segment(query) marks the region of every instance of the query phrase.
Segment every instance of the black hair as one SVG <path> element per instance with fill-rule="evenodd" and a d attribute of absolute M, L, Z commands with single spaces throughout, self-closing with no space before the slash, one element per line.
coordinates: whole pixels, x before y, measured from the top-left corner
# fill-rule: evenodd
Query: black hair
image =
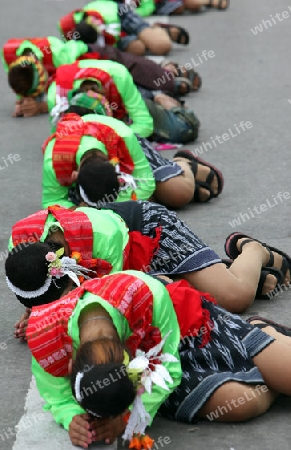
<path fill-rule="evenodd" d="M 8 257 L 5 262 L 5 269 L 8 280 L 16 287 L 24 291 L 32 291 L 40 289 L 44 284 L 48 275 L 48 267 L 49 263 L 45 258 L 46 254 L 51 251 L 55 251 L 62 247 L 62 244 L 48 242 L 44 243 L 36 242 L 38 243 L 22 243 L 13 248 L 9 253 Z M 52 281 L 48 290 L 40 296 L 35 298 L 24 298 L 20 295 L 16 295 L 17 299 L 25 306 L 29 308 L 39 305 L 50 303 L 60 298 L 65 289 L 69 286 L 70 278 L 66 275 L 58 279 Z"/>
<path fill-rule="evenodd" d="M 36 54 L 31 50 L 32 49 L 28 47 L 24 49 L 21 54 L 23 56 L 30 56 L 34 58 L 35 59 L 37 59 Z"/>
<path fill-rule="evenodd" d="M 77 351 L 76 358 L 73 362 L 72 371 L 70 378 L 73 395 L 76 397 L 75 387 L 76 377 L 80 371 L 83 375 L 80 384 L 80 393 L 81 399 L 78 400 L 81 406 L 90 413 L 103 417 L 114 417 L 124 412 L 133 401 L 136 394 L 133 383 L 129 378 L 126 372 L 126 368 L 123 363 L 124 355 L 124 348 L 119 338 L 113 339 L 104 337 L 93 341 L 85 342 Z"/>
<path fill-rule="evenodd" d="M 85 21 L 86 20 L 82 20 L 78 25 L 77 23 L 75 30 L 78 34 L 77 39 L 82 41 L 86 44 L 95 44 L 98 38 L 98 33 L 96 29 Z"/>
<path fill-rule="evenodd" d="M 92 154 L 84 160 L 80 166 L 79 173 L 76 182 L 77 187 L 81 186 L 89 200 L 94 203 L 106 203 L 115 201 L 118 196 L 119 190 L 119 181 L 114 166 L 107 161 L 101 159 L 101 157 L 97 154 L 92 153 Z"/>
<path fill-rule="evenodd" d="M 65 112 L 65 114 L 70 113 L 74 113 L 82 117 L 82 116 L 95 113 L 93 110 L 83 107 L 75 105 L 71 105 Z"/>
<path fill-rule="evenodd" d="M 106 97 L 105 91 L 102 85 L 101 85 L 96 81 L 89 79 L 85 79 L 81 84 L 78 91 L 83 93 L 88 91 L 88 85 L 90 86 L 90 90 L 91 89 L 95 92 L 105 96 Z"/>
<path fill-rule="evenodd" d="M 9 85 L 15 93 L 22 96 L 26 96 L 31 88 L 32 88 L 34 75 L 33 69 L 31 64 L 22 64 L 24 65 L 19 64 L 9 69 L 8 76 L 8 81 Z"/>

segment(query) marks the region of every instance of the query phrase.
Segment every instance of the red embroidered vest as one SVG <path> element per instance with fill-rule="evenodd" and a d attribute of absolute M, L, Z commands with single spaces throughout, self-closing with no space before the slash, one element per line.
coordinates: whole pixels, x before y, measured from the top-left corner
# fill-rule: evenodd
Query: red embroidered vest
<path fill-rule="evenodd" d="M 59 377 L 68 375 L 68 364 L 73 352 L 72 339 L 68 335 L 68 322 L 78 301 L 82 298 L 85 292 L 89 292 L 104 299 L 120 312 L 127 319 L 132 335 L 124 342 L 134 356 L 138 348 L 146 352 L 161 341 L 160 329 L 152 326 L 153 302 L 153 296 L 151 290 L 142 280 L 130 275 L 121 273 L 98 279 L 87 281 L 81 286 L 62 298 L 50 304 L 34 307 L 30 316 L 26 333 L 27 341 L 32 354 L 44 370 L 54 376 Z"/>
<path fill-rule="evenodd" d="M 69 246 L 71 252 L 75 251 L 81 253 L 82 259 L 79 264 L 94 271 L 97 277 L 109 274 L 112 269 L 112 265 L 108 262 L 100 258 L 92 258 L 93 240 L 93 234 L 92 225 L 87 216 L 82 212 L 77 210 L 73 211 L 59 206 L 51 206 L 45 210 L 41 210 L 21 220 L 14 225 L 12 229 L 12 237 L 13 245 L 15 246 L 24 242 L 34 243 L 39 241 L 43 233 L 44 227 L 48 214 L 51 213 L 61 225 L 64 231 L 64 236 Z M 156 228 L 156 236 L 153 238 L 143 235 L 137 231 L 129 232 L 129 240 L 123 251 L 123 270 L 140 270 L 144 272 L 149 271 L 151 262 L 155 253 L 158 251 L 161 232 L 161 228 Z M 94 277 L 94 273 L 90 273 L 90 277 Z"/>
<path fill-rule="evenodd" d="M 81 68 L 78 61 L 69 65 L 63 65 L 56 70 L 56 93 L 62 97 L 66 97 L 69 90 L 73 89 L 74 80 L 84 80 L 88 78 L 95 79 L 101 83 L 103 90 L 103 94 L 107 99 L 110 105 L 115 104 L 112 109 L 114 117 L 120 120 L 124 118 L 127 113 L 121 96 L 111 76 L 105 71 L 98 68 Z"/>
<path fill-rule="evenodd" d="M 81 253 L 82 259 L 79 264 L 94 271 L 96 273 L 90 273 L 90 277 L 97 276 L 102 276 L 110 273 L 112 266 L 109 262 L 92 257 L 93 241 L 93 234 L 92 225 L 87 216 L 82 212 L 77 210 L 73 211 L 59 206 L 52 206 L 44 210 L 39 211 L 21 220 L 14 225 L 12 229 L 12 240 L 14 246 L 26 242 L 32 243 L 39 241 L 44 230 L 45 223 L 49 213 L 51 213 L 61 225 L 64 231 L 64 236 L 69 246 L 71 252 L 75 251 Z"/>
<path fill-rule="evenodd" d="M 76 154 L 80 146 L 81 140 L 83 136 L 92 136 L 104 144 L 110 160 L 114 158 L 119 163 L 121 171 L 125 173 L 131 174 L 134 168 L 134 163 L 126 145 L 122 138 L 110 126 L 97 122 L 85 122 L 77 114 L 69 113 L 64 116 L 57 126 L 56 132 L 45 141 L 42 147 L 43 153 L 49 142 L 55 137 L 55 142 L 52 155 L 52 161 L 57 180 L 63 186 L 71 186 L 71 175 L 73 171 L 77 169 L 76 158 Z"/>
<path fill-rule="evenodd" d="M 78 12 L 85 12 L 89 16 L 96 18 L 100 24 L 105 24 L 104 20 L 101 14 L 94 10 L 88 10 L 84 11 L 81 9 L 76 9 L 60 19 L 59 24 L 60 31 L 67 40 L 71 40 L 77 24 L 74 19 L 74 14 Z M 116 37 L 112 35 L 106 31 L 103 31 L 102 34 L 104 37 L 106 45 L 115 45 L 117 41 Z"/>
<path fill-rule="evenodd" d="M 17 57 L 16 52 L 19 47 L 23 41 L 27 40 L 39 48 L 43 54 L 43 64 L 49 75 L 54 74 L 56 69 L 53 63 L 52 54 L 49 41 L 46 37 L 41 38 L 30 38 L 14 39 L 10 39 L 4 44 L 3 51 L 3 55 L 4 59 L 8 66 L 15 61 Z"/>

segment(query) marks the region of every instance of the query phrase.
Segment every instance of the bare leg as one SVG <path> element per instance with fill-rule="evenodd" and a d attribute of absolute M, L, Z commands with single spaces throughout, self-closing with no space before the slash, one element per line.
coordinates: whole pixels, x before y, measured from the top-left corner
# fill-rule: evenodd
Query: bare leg
<path fill-rule="evenodd" d="M 157 27 L 149 27 L 144 29 L 139 33 L 138 37 L 143 43 L 147 49 L 156 55 L 164 55 L 168 54 L 172 47 L 171 40 L 168 34 L 165 30 L 160 27 L 156 26 Z"/>
<path fill-rule="evenodd" d="M 266 385 L 248 385 L 241 383 L 231 381 L 224 384 L 219 388 L 215 392 L 200 410 L 198 416 L 212 421 L 225 422 L 236 422 L 245 421 L 258 416 L 266 412 L 275 400 L 278 394 L 269 389 Z"/>
<path fill-rule="evenodd" d="M 291 346 L 280 339 L 275 341 L 253 358 L 255 364 L 261 372 L 268 387 L 279 393 L 291 396 Z M 269 332 L 267 328 L 264 331 L 268 334 L 273 335 L 273 331 Z M 287 339 L 291 339 L 291 338 L 286 337 Z"/>
<path fill-rule="evenodd" d="M 165 182 L 157 182 L 156 189 L 154 196 L 155 201 L 168 207 L 179 208 L 184 206 L 193 200 L 195 188 L 195 179 L 188 160 L 184 158 L 177 157 L 173 159 L 185 172 L 181 175 L 173 178 Z M 197 169 L 196 180 L 205 181 L 210 171 L 210 168 L 198 163 Z M 206 189 L 201 187 L 199 190 L 201 201 L 207 201 L 210 194 Z M 218 190 L 218 181 L 215 176 L 210 186 L 215 194 Z"/>
<path fill-rule="evenodd" d="M 160 93 L 154 96 L 154 102 L 162 106 L 164 109 L 169 110 L 170 110 L 176 107 L 181 107 L 181 103 L 179 101 L 164 93 Z"/>
<path fill-rule="evenodd" d="M 214 296 L 219 304 L 230 312 L 239 313 L 243 312 L 253 303 L 255 296 L 261 272 L 261 268 L 267 264 L 269 260 L 269 252 L 259 243 L 254 241 L 247 244 L 242 248 L 242 252 L 235 260 L 228 270 L 224 264 L 216 264 L 196 272 L 192 272 L 182 276 L 186 279 L 197 289 L 208 292 Z M 280 267 L 282 259 L 280 255 L 274 253 L 275 259 L 274 267 Z M 273 285 L 269 278 L 268 285 L 273 287 L 270 290 L 274 289 L 276 285 L 276 280 L 274 276 Z M 243 240 L 237 242 L 238 249 Z M 288 276 L 290 281 L 290 273 Z"/>
<path fill-rule="evenodd" d="M 276 340 L 254 357 L 253 361 L 263 375 L 266 385 L 259 385 L 252 387 L 241 383 L 231 382 L 226 383 L 217 390 L 199 411 L 199 417 L 217 421 L 241 421 L 250 419 L 264 413 L 271 405 L 279 392 L 291 396 L 291 338 L 278 333 L 274 328 L 268 326 L 262 330 L 271 336 L 275 337 Z M 260 321 L 252 321 L 255 323 Z"/>
<path fill-rule="evenodd" d="M 191 201 L 193 197 L 195 188 L 195 181 L 194 176 L 189 166 L 188 162 L 181 161 L 176 163 L 184 170 L 184 173 L 180 175 L 170 179 L 164 182 L 157 182 L 154 197 L 154 201 L 162 204 L 168 207 L 177 208 L 183 207 Z"/>
<path fill-rule="evenodd" d="M 146 46 L 145 45 L 141 40 L 137 39 L 129 43 L 129 44 L 125 51 L 129 53 L 131 53 L 137 56 L 141 56 L 145 54 L 146 50 Z"/>
<path fill-rule="evenodd" d="M 285 344 L 286 345 L 291 347 L 291 337 L 287 336 L 284 335 L 277 331 L 271 326 L 269 326 L 266 324 L 267 326 L 262 329 L 262 331 L 269 335 L 273 337 L 277 340 Z M 263 321 L 258 320 L 254 320 L 250 322 L 252 325 L 264 323 Z"/>

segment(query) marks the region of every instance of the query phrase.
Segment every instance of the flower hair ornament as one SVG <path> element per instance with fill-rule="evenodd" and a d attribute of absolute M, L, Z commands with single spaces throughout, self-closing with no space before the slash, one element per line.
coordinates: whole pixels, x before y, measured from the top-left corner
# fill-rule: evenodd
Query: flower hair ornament
<path fill-rule="evenodd" d="M 36 298 L 44 294 L 49 288 L 53 281 L 55 284 L 55 280 L 67 275 L 77 286 L 80 286 L 80 282 L 77 276 L 88 279 L 91 278 L 87 275 L 91 270 L 78 265 L 76 259 L 66 256 L 62 257 L 64 253 L 64 248 L 61 248 L 55 252 L 50 251 L 46 254 L 45 258 L 48 263 L 49 261 L 48 268 L 47 278 L 43 286 L 36 290 L 32 291 L 26 291 L 14 286 L 6 275 L 6 281 L 8 286 L 15 294 L 27 299 Z"/>
<path fill-rule="evenodd" d="M 137 182 L 136 184 L 137 179 L 136 179 L 131 175 L 127 173 L 123 172 L 121 172 L 120 168 L 119 159 L 115 157 L 109 160 L 110 165 L 111 164 L 115 167 L 115 171 L 117 175 L 120 187 L 119 186 L 120 191 L 130 189 L 134 191 L 137 189 Z"/>
<path fill-rule="evenodd" d="M 118 158 L 114 157 L 108 162 L 114 166 L 117 176 L 119 184 L 119 189 L 117 193 L 129 189 L 132 191 L 131 199 L 136 201 L 136 196 L 135 192 L 137 188 L 137 181 L 144 180 L 140 178 L 136 179 L 131 175 L 120 171 L 120 167 Z M 97 202 L 92 202 L 88 197 L 82 186 L 79 183 L 79 192 L 82 200 L 90 206 L 99 208 L 105 202 L 101 200 Z"/>
<path fill-rule="evenodd" d="M 57 92 L 56 95 L 55 105 L 52 109 L 50 113 L 51 118 L 51 122 L 53 126 L 56 126 L 61 116 L 69 107 L 69 103 L 66 95 L 62 96 Z"/>
<path fill-rule="evenodd" d="M 145 429 L 150 423 L 151 417 L 146 410 L 141 397 L 144 392 L 151 394 L 153 385 L 156 385 L 168 391 L 169 389 L 166 382 L 172 385 L 173 381 L 166 367 L 161 364 L 164 362 L 178 362 L 177 358 L 168 353 L 164 353 L 160 354 L 166 340 L 171 332 L 170 330 L 165 336 L 160 343 L 153 347 L 147 353 L 137 349 L 135 358 L 129 362 L 125 361 L 124 362 L 128 376 L 131 380 L 136 388 L 137 394 L 133 403 L 131 411 L 127 420 L 127 425 L 124 433 L 122 437 L 124 441 L 130 441 L 129 448 L 140 449 L 147 449 L 152 447 L 154 441 L 145 434 Z"/>

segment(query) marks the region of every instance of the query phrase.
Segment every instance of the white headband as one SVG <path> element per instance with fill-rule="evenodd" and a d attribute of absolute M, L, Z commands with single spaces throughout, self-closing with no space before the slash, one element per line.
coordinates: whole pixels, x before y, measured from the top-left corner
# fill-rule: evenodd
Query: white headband
<path fill-rule="evenodd" d="M 44 294 L 49 288 L 51 284 L 52 280 L 52 278 L 48 277 L 45 282 L 45 283 L 42 287 L 37 290 L 33 291 L 25 291 L 18 288 L 11 283 L 7 276 L 6 277 L 6 282 L 8 286 L 11 290 L 13 292 L 17 295 L 27 299 L 31 298 L 35 298 L 40 296 Z"/>
<path fill-rule="evenodd" d="M 42 296 L 46 292 L 47 292 L 54 278 L 60 278 L 66 275 L 78 286 L 80 286 L 80 282 L 77 276 L 82 276 L 86 278 L 91 278 L 86 274 L 93 271 L 77 264 L 76 260 L 74 258 L 66 257 L 66 256 L 60 259 L 60 269 L 56 275 L 50 273 L 50 269 L 49 269 L 47 277 L 43 286 L 36 290 L 32 291 L 26 291 L 19 288 L 13 285 L 6 275 L 6 282 L 9 288 L 17 295 L 27 299 L 32 298 L 36 298 Z M 47 252 L 50 253 L 55 253 L 53 252 Z"/>
<path fill-rule="evenodd" d="M 90 201 L 81 185 L 79 185 L 79 189 L 80 195 L 84 202 L 88 204 L 89 206 L 94 207 L 99 207 L 98 202 L 94 202 L 96 203 Z"/>

